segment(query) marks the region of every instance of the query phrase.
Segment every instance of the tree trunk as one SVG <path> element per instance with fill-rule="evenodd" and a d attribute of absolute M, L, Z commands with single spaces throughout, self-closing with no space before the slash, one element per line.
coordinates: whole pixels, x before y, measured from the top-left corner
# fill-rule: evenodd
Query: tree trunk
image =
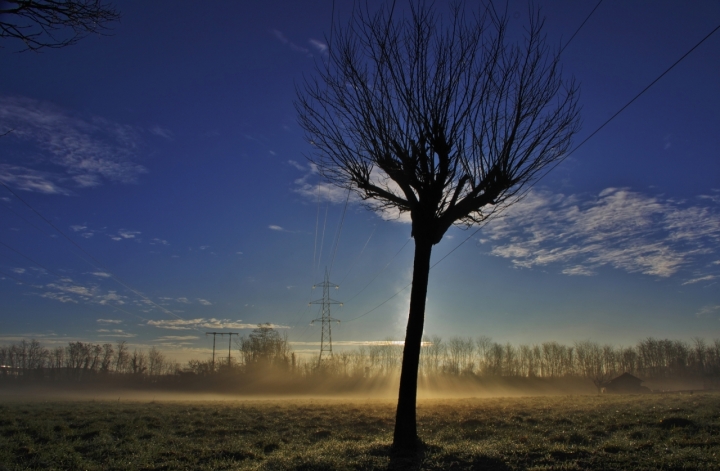
<path fill-rule="evenodd" d="M 413 450 L 418 443 L 416 418 L 417 381 L 422 338 L 424 325 L 424 317 L 432 247 L 433 243 L 416 237 L 413 274 L 408 323 L 404 345 L 396 419 L 394 434 L 393 447 L 398 450 Z"/>

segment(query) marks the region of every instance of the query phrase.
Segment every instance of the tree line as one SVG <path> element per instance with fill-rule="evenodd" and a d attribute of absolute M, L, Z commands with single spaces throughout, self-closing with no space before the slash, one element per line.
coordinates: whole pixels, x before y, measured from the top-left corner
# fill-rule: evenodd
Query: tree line
<path fill-rule="evenodd" d="M 240 337 L 236 344 L 236 357 L 229 360 L 192 359 L 184 365 L 168 358 L 157 348 L 130 350 L 125 341 L 101 344 L 71 342 L 66 346 L 45 348 L 36 340 L 23 340 L 15 344 L 0 347 L 0 378 L 33 378 L 82 380 L 112 376 L 138 378 L 148 381 L 172 377 L 177 379 L 218 375 L 242 377 L 260 377 L 276 373 L 296 377 L 373 378 L 397 375 L 401 365 L 402 345 L 390 340 L 338 353 L 320 363 L 314 358 L 299 358 L 291 347 L 287 335 L 282 335 L 268 325 L 260 325 L 247 336 Z M 554 341 L 534 345 L 499 343 L 486 336 L 444 338 L 433 336 L 424 338 L 420 360 L 420 374 L 424 376 L 508 377 L 523 378 L 584 378 L 591 381 L 599 388 L 612 378 L 626 372 L 644 379 L 720 378 L 720 339 L 709 342 L 698 337 L 689 342 L 649 337 L 632 346 L 615 346 L 589 341 L 575 342 L 568 346 Z"/>
<path fill-rule="evenodd" d="M 53 379 L 69 378 L 79 379 L 112 373 L 122 375 L 145 376 L 153 377 L 176 374 L 181 368 L 180 364 L 167 358 L 158 348 L 152 347 L 147 351 L 140 349 L 135 349 L 131 352 L 125 341 L 119 341 L 114 345 L 110 343 L 100 344 L 87 343 L 79 341 L 69 342 L 67 346 L 58 346 L 54 348 L 45 348 L 36 340 L 23 340 L 18 343 L 7 346 L 0 346 L 0 375 L 4 377 L 13 376 L 32 376 L 41 377 L 48 376 Z"/>

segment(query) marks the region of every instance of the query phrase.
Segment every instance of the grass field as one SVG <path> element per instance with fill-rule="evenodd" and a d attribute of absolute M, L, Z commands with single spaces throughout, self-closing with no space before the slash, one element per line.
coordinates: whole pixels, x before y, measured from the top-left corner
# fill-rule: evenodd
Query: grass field
<path fill-rule="evenodd" d="M 0 470 L 48 469 L 69 470 L 257 470 L 452 469 L 531 470 L 550 469 L 576 470 L 584 469 L 720 469 L 720 394 L 704 393 L 635 396 L 566 396 L 515 398 L 427 400 L 420 403 L 418 412 L 420 433 L 425 445 L 416 456 L 396 456 L 390 451 L 394 406 L 388 401 L 321 400 L 225 401 L 40 401 L 3 398 L 0 408 Z"/>

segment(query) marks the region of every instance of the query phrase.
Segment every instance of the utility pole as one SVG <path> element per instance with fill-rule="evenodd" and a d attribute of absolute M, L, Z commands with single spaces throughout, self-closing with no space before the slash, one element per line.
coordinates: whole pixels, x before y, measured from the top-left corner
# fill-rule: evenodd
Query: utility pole
<path fill-rule="evenodd" d="M 206 336 L 212 334 L 213 336 L 213 347 L 212 366 L 212 370 L 214 374 L 215 368 L 215 352 L 216 338 L 217 332 L 206 332 Z"/>
<path fill-rule="evenodd" d="M 216 335 L 221 335 L 221 337 L 225 335 L 229 335 L 228 359 L 228 366 L 230 366 L 231 358 L 231 341 L 233 335 L 239 335 L 239 333 L 229 332 L 206 332 L 206 336 L 209 335 L 213 335 L 213 348 L 212 367 L 212 371 L 215 372 L 215 357 L 216 339 Z"/>
<path fill-rule="evenodd" d="M 231 332 L 227 333 L 229 336 L 228 356 L 228 369 L 231 365 L 231 344 L 232 336 L 234 335 L 239 336 L 239 333 L 234 333 Z M 221 335 L 222 337 L 222 332 Z"/>
<path fill-rule="evenodd" d="M 323 352 L 327 352 L 332 358 L 332 349 L 331 326 L 331 322 L 340 322 L 340 320 L 331 317 L 331 310 L 330 306 L 334 304 L 342 306 L 341 302 L 331 299 L 329 293 L 332 287 L 339 289 L 338 285 L 334 284 L 329 281 L 329 273 L 326 266 L 324 282 L 319 285 L 323 287 L 323 298 L 313 301 L 308 304 L 322 304 L 321 317 L 311 321 L 311 325 L 316 321 L 321 321 L 322 328 L 321 331 L 321 345 L 318 365 L 323 357 Z M 316 284 L 313 289 L 317 286 Z"/>

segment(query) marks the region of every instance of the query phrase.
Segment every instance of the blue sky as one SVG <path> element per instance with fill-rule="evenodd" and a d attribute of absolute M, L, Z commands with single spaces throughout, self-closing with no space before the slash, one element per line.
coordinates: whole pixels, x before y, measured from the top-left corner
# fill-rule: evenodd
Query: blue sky
<path fill-rule="evenodd" d="M 73 340 L 100 342 L 125 340 L 133 347 L 157 346 L 180 359 L 205 356 L 212 344 L 205 331 L 249 332 L 255 324 L 269 322 L 284 329 L 298 352 L 318 351 L 320 328 L 308 324 L 319 312 L 306 304 L 322 295 L 312 287 L 332 263 L 331 280 L 341 286 L 332 296 L 346 304 L 332 314 L 344 322 L 332 328 L 336 348 L 404 336 L 409 290 L 397 292 L 409 284 L 413 252 L 409 224 L 369 212 L 351 198 L 344 213 L 346 193 L 324 184 L 305 161 L 309 148 L 292 107 L 296 88 L 326 53 L 332 10 L 332 1 L 214 2 L 199 9 L 196 3 L 126 1 L 117 5 L 123 16 L 109 36 L 90 36 L 72 47 L 40 53 L 17 53 L 17 45 L 6 41 L 0 51 L 0 132 L 13 131 L 0 139 L 0 180 L 72 240 L 67 240 L 6 189 L 0 187 L 0 343 L 34 337 L 50 347 Z M 720 36 L 718 32 L 534 187 L 531 193 L 502 217 L 475 232 L 452 228 L 434 251 L 433 263 L 455 250 L 431 271 L 425 332 L 444 336 L 489 336 L 504 343 L 586 340 L 628 345 L 648 336 L 682 339 L 720 337 L 720 91 Z M 580 82 L 583 125 L 574 142 L 579 143 L 720 23 L 720 4 L 714 1 L 604 1 L 562 54 L 564 73 Z M 597 3 L 541 1 L 550 43 L 565 43 Z M 526 19 L 526 1 L 509 1 L 510 26 L 517 31 Z M 335 16 L 341 23 L 349 17 L 350 2 L 336 2 Z"/>

